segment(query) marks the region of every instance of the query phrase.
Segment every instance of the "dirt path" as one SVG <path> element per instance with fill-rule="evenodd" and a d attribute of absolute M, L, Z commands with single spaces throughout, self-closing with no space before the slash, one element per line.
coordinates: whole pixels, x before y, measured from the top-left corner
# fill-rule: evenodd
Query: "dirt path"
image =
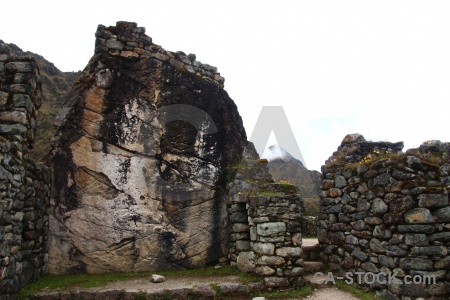
<path fill-rule="evenodd" d="M 103 287 L 91 288 L 76 288 L 74 293 L 83 293 L 84 297 L 91 295 L 93 300 L 96 295 L 101 295 L 105 299 L 115 299 L 103 295 L 117 295 L 118 291 L 124 290 L 128 293 L 137 293 L 141 291 L 151 294 L 166 290 L 170 290 L 176 293 L 186 291 L 197 286 L 210 286 L 216 284 L 221 286 L 225 285 L 229 285 L 230 287 L 239 285 L 239 276 L 220 276 L 212 277 L 207 276 L 203 277 L 169 277 L 165 282 L 159 283 L 150 283 L 148 278 L 143 279 L 115 282 Z M 309 296 L 301 298 L 286 298 L 281 300 L 295 300 L 299 299 L 314 300 L 359 300 L 347 292 L 344 292 L 334 287 L 322 286 L 314 290 L 313 294 Z M 58 292 L 43 291 L 37 299 L 58 299 Z M 239 299 L 253 299 L 249 297 L 239 297 Z M 91 299 L 89 296 L 87 299 Z"/>
<path fill-rule="evenodd" d="M 162 290 L 192 288 L 199 285 L 204 285 L 208 286 L 216 284 L 238 284 L 240 281 L 238 276 L 218 276 L 216 277 L 172 277 L 166 278 L 166 282 L 156 283 L 150 283 L 148 278 L 146 279 L 142 279 L 118 282 L 112 283 L 105 287 L 94 288 L 90 289 L 94 291 L 113 290 L 119 290 L 124 289 L 130 292 L 136 292 L 140 290 L 149 293 Z"/>
<path fill-rule="evenodd" d="M 329 299 L 336 300 L 359 300 L 359 299 L 348 293 L 333 287 L 324 287 L 314 291 L 314 293 L 310 296 L 305 299 L 312 300 L 331 300 Z"/>
<path fill-rule="evenodd" d="M 278 299 L 281 300 L 359 300 L 359 299 L 348 293 L 332 287 L 324 287 L 314 291 L 312 295 L 306 297 L 298 298 L 288 298 Z"/>

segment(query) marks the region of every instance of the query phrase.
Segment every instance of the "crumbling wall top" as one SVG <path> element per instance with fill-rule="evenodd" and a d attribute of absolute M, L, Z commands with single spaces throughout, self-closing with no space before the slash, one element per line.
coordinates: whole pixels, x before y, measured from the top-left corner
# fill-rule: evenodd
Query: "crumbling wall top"
<path fill-rule="evenodd" d="M 0 136 L 10 141 L 17 141 L 21 143 L 26 144 L 29 148 L 33 148 L 36 126 L 37 109 L 41 106 L 41 92 L 40 73 L 33 56 L 18 54 L 0 40 Z"/>
<path fill-rule="evenodd" d="M 400 153 L 404 146 L 404 142 L 398 142 L 394 143 L 388 142 L 376 142 L 368 141 L 360 134 L 356 133 L 346 135 L 335 153 L 325 162 L 325 166 L 322 167 L 322 173 L 326 173 L 323 168 L 339 165 L 343 165 L 349 163 L 353 163 L 363 161 L 366 159 L 371 159 L 376 156 L 389 153 L 393 154 Z"/>
<path fill-rule="evenodd" d="M 96 35 L 95 54 L 105 53 L 109 55 L 130 58 L 149 57 L 168 62 L 180 71 L 189 73 L 209 82 L 214 83 L 223 89 L 225 80 L 220 74 L 216 67 L 196 61 L 196 54 L 190 54 L 186 55 L 184 52 L 180 51 L 175 52 L 167 51 L 160 46 L 153 43 L 152 38 L 145 34 L 146 30 L 144 27 L 138 27 L 136 23 L 132 22 L 118 21 L 116 25 L 107 27 L 103 25 L 99 25 L 97 29 Z"/>

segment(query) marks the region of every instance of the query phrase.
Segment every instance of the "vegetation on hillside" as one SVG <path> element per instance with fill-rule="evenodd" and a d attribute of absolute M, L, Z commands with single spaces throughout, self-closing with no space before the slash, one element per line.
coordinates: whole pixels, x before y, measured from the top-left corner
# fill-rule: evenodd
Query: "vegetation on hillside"
<path fill-rule="evenodd" d="M 40 160 L 47 154 L 50 149 L 50 141 L 55 132 L 55 129 L 53 123 L 65 100 L 69 89 L 76 79 L 80 72 L 62 72 L 51 63 L 41 56 L 32 53 L 28 53 L 34 56 L 40 69 L 42 88 L 42 104 L 37 119 L 37 129 L 34 149 L 30 150 L 30 158 L 36 160 Z"/>

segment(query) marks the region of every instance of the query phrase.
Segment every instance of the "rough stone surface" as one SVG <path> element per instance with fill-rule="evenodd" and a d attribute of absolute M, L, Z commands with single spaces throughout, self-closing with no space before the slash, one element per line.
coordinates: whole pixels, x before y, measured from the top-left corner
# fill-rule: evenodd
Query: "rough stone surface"
<path fill-rule="evenodd" d="M 239 294 L 248 295 L 249 291 L 249 287 L 246 285 L 237 284 L 225 283 L 220 283 L 222 284 L 218 284 L 218 286 L 220 289 L 222 294 L 227 295 L 235 295 Z"/>
<path fill-rule="evenodd" d="M 286 224 L 283 222 L 275 222 L 271 223 L 257 224 L 257 233 L 262 236 L 269 236 L 272 234 L 274 234 L 287 231 L 286 230 Z"/>
<path fill-rule="evenodd" d="M 268 266 L 275 265 L 281 265 L 285 263 L 285 259 L 283 257 L 275 256 L 261 256 L 257 261 L 259 265 L 270 265 Z"/>
<path fill-rule="evenodd" d="M 421 208 L 417 208 L 407 212 L 405 215 L 406 222 L 409 223 L 416 223 L 420 224 L 427 223 L 434 223 L 435 221 L 433 217 L 428 209 Z"/>
<path fill-rule="evenodd" d="M 229 187 L 230 191 L 228 198 L 228 210 L 231 214 L 237 211 L 244 211 L 239 195 L 246 194 L 246 207 L 250 232 L 249 237 L 238 236 L 233 224 L 232 231 L 232 236 L 236 240 L 231 242 L 229 257 L 231 261 L 231 266 L 235 264 L 235 257 L 238 268 L 242 271 L 256 274 L 265 278 L 264 285 L 269 288 L 285 286 L 298 286 L 303 284 L 303 260 L 299 259 L 302 253 L 302 203 L 297 194 L 295 186 L 286 184 L 274 183 L 270 175 L 266 171 L 267 159 L 255 159 L 255 151 L 247 149 L 244 155 L 245 159 L 241 163 L 236 178 Z M 238 246 L 240 242 L 250 240 L 250 251 L 242 252 Z"/>
<path fill-rule="evenodd" d="M 322 168 L 323 176 L 321 198 L 321 211 L 318 222 L 318 235 L 322 257 L 331 270 L 342 273 L 369 272 L 391 274 L 397 274 L 398 279 L 390 284 L 372 284 L 370 288 L 379 290 L 379 294 L 384 295 L 389 299 L 398 299 L 407 300 L 435 296 L 439 299 L 449 299 L 450 292 L 446 287 L 448 282 L 450 229 L 449 185 L 450 181 L 450 143 L 443 143 L 439 141 L 429 141 L 424 143 L 417 149 L 408 149 L 404 155 L 401 151 L 404 143 L 368 142 L 359 134 L 346 136 L 336 152 L 330 157 Z M 436 274 L 436 284 L 417 284 L 405 285 L 401 279 L 410 276 Z M 344 197 L 329 198 L 330 194 L 336 195 L 340 192 L 333 189 L 333 179 L 345 177 L 347 181 L 339 187 L 341 193 L 351 196 L 344 201 Z"/>
<path fill-rule="evenodd" d="M 10 295 L 15 293 L 29 282 L 36 279 L 47 272 L 48 254 L 48 208 L 50 201 L 51 177 L 49 169 L 29 158 L 29 153 L 35 142 L 36 124 L 35 118 L 41 103 L 41 85 L 39 68 L 34 57 L 24 54 L 17 46 L 10 44 L 5 44 L 0 40 L 0 117 L 0 267 L 1 271 L 0 280 L 0 299 L 14 299 Z"/>
<path fill-rule="evenodd" d="M 266 277 L 265 279 L 264 277 L 264 282 L 267 287 L 285 287 L 289 286 L 289 282 L 287 278 L 281 277 Z"/>
<path fill-rule="evenodd" d="M 253 246 L 253 250 L 257 253 L 264 255 L 273 255 L 275 247 L 274 244 L 270 243 L 254 243 Z"/>
<path fill-rule="evenodd" d="M 233 101 L 222 88 L 224 81 L 210 79 L 212 68 L 199 67 L 199 76 L 186 73 L 180 54 L 174 55 L 174 63 L 159 60 L 151 53 L 168 53 L 142 33 L 135 37 L 138 47 L 126 48 L 134 30 L 125 22 L 110 27 L 98 26 L 96 53 L 73 87 L 57 121 L 58 129 L 54 138 L 49 160 L 54 170 L 54 203 L 51 208 L 50 226 L 49 269 L 50 273 L 85 272 L 142 271 L 202 266 L 214 262 L 228 254 L 228 216 L 225 200 L 226 184 L 232 174 L 229 167 L 240 159 L 247 142 L 241 118 Z M 138 55 L 114 55 L 115 51 L 131 51 Z M 149 48 L 150 54 L 139 54 L 136 50 Z M 109 36 L 106 43 L 102 45 L 101 36 Z"/>
<path fill-rule="evenodd" d="M 302 252 L 301 249 L 302 248 L 294 247 L 281 247 L 283 248 L 279 248 L 276 250 L 276 254 L 282 257 L 300 257 Z"/>
<path fill-rule="evenodd" d="M 447 255 L 448 253 L 447 248 L 444 246 L 429 246 L 425 247 L 413 247 L 411 253 L 416 256 L 439 256 L 443 257 Z"/>
<path fill-rule="evenodd" d="M 199 285 L 193 289 L 193 291 L 196 296 L 209 299 L 210 298 L 214 299 L 216 297 L 217 293 L 215 290 L 208 286 L 204 285 Z"/>
<path fill-rule="evenodd" d="M 438 210 L 434 212 L 433 217 L 437 219 L 435 220 L 438 222 L 444 222 L 449 223 L 450 221 L 450 206 Z"/>
<path fill-rule="evenodd" d="M 400 259 L 400 267 L 404 268 L 405 269 L 409 269 L 420 270 L 429 271 L 433 269 L 433 263 L 430 259 L 416 258 L 404 258 Z"/>
<path fill-rule="evenodd" d="M 257 275 L 264 276 L 268 276 L 274 274 L 276 272 L 273 268 L 266 266 L 255 267 L 255 272 Z"/>
<path fill-rule="evenodd" d="M 240 252 L 237 258 L 237 266 L 241 272 L 253 272 L 256 266 L 256 256 L 254 252 L 253 251 L 250 251 L 246 252 Z"/>
<path fill-rule="evenodd" d="M 379 198 L 375 198 L 372 203 L 372 210 L 374 213 L 378 213 L 380 214 L 384 213 L 388 210 L 388 206 L 385 204 L 383 200 Z"/>
<path fill-rule="evenodd" d="M 405 244 L 411 246 L 426 246 L 429 244 L 427 236 L 424 234 L 419 234 L 407 233 L 405 236 Z"/>
<path fill-rule="evenodd" d="M 418 196 L 419 201 L 418 203 L 420 207 L 445 207 L 449 205 L 449 200 L 448 195 L 444 194 L 423 194 Z"/>

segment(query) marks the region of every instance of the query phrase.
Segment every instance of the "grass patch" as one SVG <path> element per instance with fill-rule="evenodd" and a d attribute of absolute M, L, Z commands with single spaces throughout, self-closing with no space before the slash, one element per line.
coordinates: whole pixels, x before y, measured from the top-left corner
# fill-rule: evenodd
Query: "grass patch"
<path fill-rule="evenodd" d="M 265 297 L 269 299 L 276 299 L 291 298 L 304 297 L 308 296 L 312 294 L 312 289 L 311 285 L 307 284 L 304 286 L 299 288 L 282 290 L 278 290 L 270 292 L 259 292 L 253 296 Z"/>
<path fill-rule="evenodd" d="M 240 272 L 239 275 L 239 277 L 241 284 L 247 284 L 251 282 L 258 282 L 262 280 L 262 278 L 254 274 L 252 274 Z"/>
<path fill-rule="evenodd" d="M 238 275 L 242 274 L 237 268 L 226 265 L 219 268 L 215 269 L 213 265 L 208 267 L 196 269 L 176 270 L 152 272 L 146 272 L 149 274 L 153 274 L 157 273 L 164 276 L 169 277 L 190 277 L 213 276 L 229 276 L 234 275 L 238 276 Z"/>
<path fill-rule="evenodd" d="M 147 293 L 141 290 L 137 290 L 139 291 L 134 295 L 133 299 L 136 300 L 144 300 L 148 299 L 148 297 Z"/>
<path fill-rule="evenodd" d="M 395 153 L 381 152 L 378 150 L 374 149 L 373 152 L 367 155 L 360 161 L 352 163 L 348 162 L 345 162 L 345 157 L 343 153 L 339 153 L 334 156 L 334 160 L 326 165 L 327 168 L 331 168 L 343 166 L 347 169 L 354 171 L 361 165 L 369 166 L 377 161 L 384 161 L 391 160 L 393 164 L 406 164 L 405 160 L 409 156 L 414 156 L 421 159 L 422 163 L 432 168 L 439 169 L 441 165 L 445 163 L 444 155 L 444 151 L 432 152 L 425 152 L 419 149 L 411 150 L 410 148 L 407 152 L 409 153 Z"/>
<path fill-rule="evenodd" d="M 222 291 L 220 287 L 216 284 L 214 284 L 211 286 L 212 288 L 216 293 L 218 298 L 221 299 L 222 295 Z"/>
<path fill-rule="evenodd" d="M 138 279 L 150 278 L 152 274 L 158 273 L 168 278 L 173 277 L 186 277 L 223 276 L 239 276 L 241 282 L 245 283 L 257 281 L 261 279 L 253 275 L 242 273 L 236 268 L 229 266 L 223 266 L 220 268 L 214 268 L 214 266 L 204 268 L 183 270 L 177 270 L 134 273 L 117 273 L 95 274 L 77 274 L 55 275 L 45 275 L 38 280 L 28 285 L 21 290 L 18 295 L 18 299 L 26 299 L 31 296 L 44 289 L 49 290 L 55 290 L 57 289 L 66 291 L 76 288 L 86 288 L 106 286 L 108 283 Z"/>
<path fill-rule="evenodd" d="M 107 274 L 84 274 L 50 275 L 46 275 L 34 282 L 28 285 L 21 290 L 18 295 L 18 299 L 25 299 L 44 289 L 51 290 L 61 289 L 62 290 L 70 290 L 78 287 L 85 288 L 106 286 L 108 283 L 116 281 L 123 281 L 141 278 L 150 277 L 152 273 L 109 273 Z"/>
<path fill-rule="evenodd" d="M 249 178 L 245 178 L 244 181 L 245 183 L 250 184 L 256 184 L 258 183 Z"/>
<path fill-rule="evenodd" d="M 341 280 L 337 280 L 336 283 L 337 288 L 339 288 L 339 289 L 347 292 L 362 300 L 379 300 L 383 299 L 377 296 L 376 296 L 375 292 L 365 291 L 361 288 L 356 287 L 352 285 L 347 284 L 343 281 Z"/>

